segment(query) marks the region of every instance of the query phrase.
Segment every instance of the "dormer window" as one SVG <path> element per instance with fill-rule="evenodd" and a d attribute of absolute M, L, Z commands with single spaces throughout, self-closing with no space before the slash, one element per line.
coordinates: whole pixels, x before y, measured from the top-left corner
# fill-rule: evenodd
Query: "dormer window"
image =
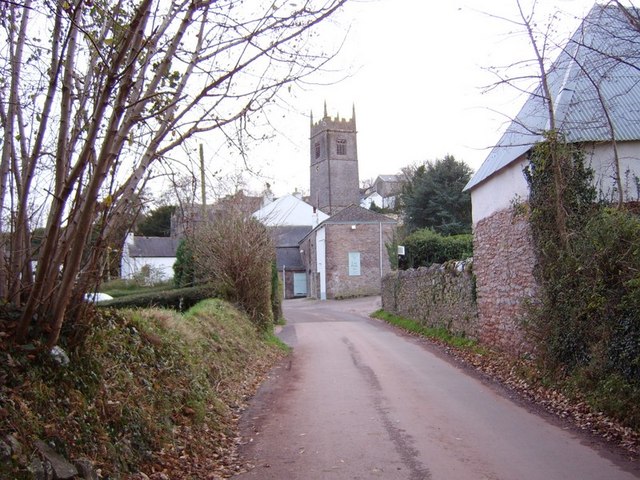
<path fill-rule="evenodd" d="M 347 140 L 343 138 L 338 138 L 336 142 L 336 153 L 339 155 L 346 155 L 346 152 Z"/>

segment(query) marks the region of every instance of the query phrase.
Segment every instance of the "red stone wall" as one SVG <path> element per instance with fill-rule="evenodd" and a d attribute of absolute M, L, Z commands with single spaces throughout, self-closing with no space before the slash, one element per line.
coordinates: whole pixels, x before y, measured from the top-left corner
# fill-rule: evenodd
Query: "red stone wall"
<path fill-rule="evenodd" d="M 316 253 L 316 232 L 314 231 L 308 236 L 300 246 L 301 249 L 302 261 L 307 270 L 307 296 L 311 298 L 320 298 L 320 288 L 319 275 L 316 271 L 317 260 Z"/>
<path fill-rule="evenodd" d="M 449 262 L 444 265 L 435 264 L 429 267 L 392 272 L 383 278 L 382 289 L 382 308 L 397 315 L 414 320 L 425 326 L 435 328 L 443 328 L 455 335 L 478 339 L 478 319 L 475 295 L 475 279 L 471 260 L 466 262 Z"/>
<path fill-rule="evenodd" d="M 391 241 L 393 233 L 394 224 L 356 224 L 353 230 L 351 224 L 327 224 L 326 229 L 326 276 L 327 298 L 349 297 L 371 295 L 379 295 L 381 291 L 381 280 L 383 275 L 391 271 L 390 264 L 385 244 Z M 349 252 L 360 252 L 360 276 L 349 276 L 348 259 Z M 380 228 L 382 228 L 382 245 L 380 245 Z M 381 256 L 382 254 L 382 273 L 380 270 Z"/>
<path fill-rule="evenodd" d="M 476 281 L 479 322 L 478 335 L 481 342 L 517 355 L 531 350 L 526 341 L 522 326 L 525 301 L 534 297 L 537 289 L 533 273 L 536 261 L 529 224 L 524 216 L 515 214 L 514 209 L 508 209 L 496 213 L 478 222 L 474 229 L 474 270 Z"/>

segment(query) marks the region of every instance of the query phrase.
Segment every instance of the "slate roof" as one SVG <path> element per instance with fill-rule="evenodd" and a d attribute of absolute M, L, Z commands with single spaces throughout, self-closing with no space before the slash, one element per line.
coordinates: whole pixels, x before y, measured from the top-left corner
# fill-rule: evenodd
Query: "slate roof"
<path fill-rule="evenodd" d="M 589 13 L 550 68 L 547 77 L 555 112 L 557 126 L 570 142 L 610 142 L 612 137 L 605 112 L 609 112 L 617 141 L 640 140 L 640 34 L 630 23 L 623 12 L 616 6 L 604 6 L 596 4 Z M 550 129 L 548 109 L 539 85 L 527 100 L 519 113 L 466 186 L 465 190 L 472 189 L 525 154 L 534 144 L 542 139 L 542 131 Z M 606 111 L 597 95 L 601 92 L 606 107 Z"/>
<path fill-rule="evenodd" d="M 284 267 L 288 270 L 292 270 L 299 269 L 303 270 L 304 267 L 298 245 L 296 243 L 295 247 L 282 247 L 276 248 L 276 265 L 279 271 Z"/>
<path fill-rule="evenodd" d="M 276 248 L 276 267 L 280 270 L 284 267 L 288 270 L 304 269 L 304 267 L 299 249 L 299 242 L 312 230 L 312 226 L 279 226 L 268 228 L 271 234 Z"/>
<path fill-rule="evenodd" d="M 312 226 L 281 226 L 277 227 L 274 227 L 270 229 L 276 248 L 281 247 L 298 247 L 299 241 L 307 235 L 312 230 Z"/>
<path fill-rule="evenodd" d="M 376 223 L 397 223 L 396 220 L 381 214 L 353 204 L 338 212 L 320 224 L 320 225 L 333 224 L 351 224 L 355 223 L 359 224 Z"/>
<path fill-rule="evenodd" d="M 168 237 L 151 237 L 135 236 L 133 244 L 129 244 L 129 257 L 175 257 L 179 239 Z"/>

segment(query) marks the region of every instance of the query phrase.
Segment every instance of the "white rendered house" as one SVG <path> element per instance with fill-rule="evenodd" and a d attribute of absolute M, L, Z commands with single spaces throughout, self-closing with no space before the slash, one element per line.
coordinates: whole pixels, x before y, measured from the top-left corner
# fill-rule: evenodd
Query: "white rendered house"
<path fill-rule="evenodd" d="M 151 283 L 159 281 L 167 281 L 173 279 L 173 266 L 176 260 L 176 252 L 179 240 L 172 237 L 152 237 L 136 236 L 132 233 L 128 233 L 123 248 L 121 260 L 121 278 L 126 279 L 132 279 L 140 275 L 146 276 Z"/>
<path fill-rule="evenodd" d="M 568 141 L 580 145 L 585 153 L 585 163 L 594 171 L 594 182 L 602 199 L 615 201 L 620 191 L 625 202 L 640 201 L 640 58 L 637 54 L 640 44 L 640 33 L 617 6 L 604 6 L 596 4 L 564 47 L 547 74 L 556 127 Z M 477 282 L 478 306 L 481 328 L 481 340 L 518 353 L 528 348 L 518 324 L 524 312 L 522 303 L 536 296 L 536 284 L 533 273 L 536 260 L 527 219 L 516 214 L 514 205 L 528 201 L 529 189 L 523 171 L 529 164 L 528 158 L 533 147 L 544 138 L 544 131 L 551 128 L 548 103 L 540 85 L 529 97 L 520 111 L 465 188 L 471 193 L 474 236 L 474 270 Z M 620 173 L 621 190 L 616 185 L 616 162 Z"/>

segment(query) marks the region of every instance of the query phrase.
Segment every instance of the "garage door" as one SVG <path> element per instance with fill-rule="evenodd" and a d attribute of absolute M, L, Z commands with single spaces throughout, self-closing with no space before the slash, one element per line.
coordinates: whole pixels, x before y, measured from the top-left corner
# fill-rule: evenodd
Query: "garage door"
<path fill-rule="evenodd" d="M 293 292 L 294 296 L 307 296 L 307 290 L 306 273 L 293 273 Z"/>

